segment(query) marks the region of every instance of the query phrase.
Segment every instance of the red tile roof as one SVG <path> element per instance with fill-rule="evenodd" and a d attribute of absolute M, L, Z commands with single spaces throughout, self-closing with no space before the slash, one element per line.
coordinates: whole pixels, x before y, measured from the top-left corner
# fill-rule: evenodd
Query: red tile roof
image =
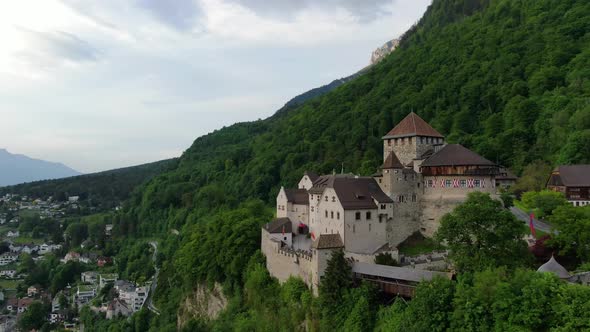
<path fill-rule="evenodd" d="M 436 137 L 443 138 L 444 136 L 437 131 L 415 113 L 413 111 L 401 121 L 385 136 L 382 138 L 392 138 L 413 136 L 417 136 Z"/>
<path fill-rule="evenodd" d="M 383 164 L 381 168 L 384 169 L 403 168 L 405 167 L 401 164 L 401 163 L 397 157 L 394 152 L 390 152 Z"/>

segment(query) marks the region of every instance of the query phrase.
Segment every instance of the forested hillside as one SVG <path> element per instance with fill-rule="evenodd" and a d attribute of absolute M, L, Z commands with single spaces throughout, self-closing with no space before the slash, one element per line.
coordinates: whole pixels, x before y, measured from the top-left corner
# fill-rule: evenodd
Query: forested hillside
<path fill-rule="evenodd" d="M 366 175 L 374 172 L 381 163 L 382 149 L 381 137 L 412 110 L 430 123 L 452 143 L 460 143 L 497 162 L 510 167 L 518 173 L 534 161 L 549 164 L 590 162 L 590 2 L 583 0 L 435 0 L 419 23 L 404 36 L 398 49 L 363 75 L 322 96 L 265 120 L 237 124 L 198 138 L 180 159 L 175 169 L 154 178 L 135 195 L 117 227 L 121 236 L 162 236 L 161 273 L 155 302 L 163 314 L 151 320 L 153 330 L 176 328 L 179 303 L 199 282 L 221 282 L 231 299 L 227 314 L 213 326 L 218 330 L 229 330 L 234 323 L 250 331 L 262 325 L 273 331 L 276 317 L 289 317 L 288 325 L 278 327 L 287 330 L 310 315 L 306 308 L 308 295 L 295 280 L 275 302 L 267 299 L 277 292 L 275 285 L 266 289 L 268 275 L 260 269 L 261 259 L 255 252 L 259 238 L 259 225 L 271 218 L 264 208 L 272 203 L 280 185 L 294 185 L 305 170 L 327 173 L 344 165 L 345 170 Z M 461 288 L 457 295 L 461 299 L 469 297 L 467 288 Z M 479 278 L 490 277 L 485 274 L 464 283 L 477 285 Z M 275 313 L 279 301 L 288 312 Z M 364 299 L 362 288 L 350 296 Z M 179 237 L 168 232 L 171 228 L 181 230 Z M 362 304 L 349 310 L 363 312 Z M 447 301 L 452 301 L 453 292 L 450 288 Z M 523 279 L 536 279 L 523 272 Z"/>
<path fill-rule="evenodd" d="M 80 196 L 81 201 L 87 201 L 88 205 L 98 208 L 105 209 L 113 208 L 130 197 L 131 192 L 138 186 L 147 180 L 158 174 L 165 172 L 174 168 L 176 159 L 170 159 L 156 162 L 107 171 L 59 179 L 38 181 L 11 186 L 4 187 L 0 187 L 0 196 L 8 193 L 46 199 L 51 196 L 58 200 L 66 200 L 68 196 Z"/>

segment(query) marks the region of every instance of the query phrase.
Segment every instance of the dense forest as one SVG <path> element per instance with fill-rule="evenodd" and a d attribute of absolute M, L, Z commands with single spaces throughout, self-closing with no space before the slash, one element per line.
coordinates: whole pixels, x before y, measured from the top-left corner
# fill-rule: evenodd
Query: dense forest
<path fill-rule="evenodd" d="M 532 330 L 562 326 L 564 331 L 579 329 L 578 309 L 588 305 L 589 291 L 559 284 L 558 280 L 524 270 L 505 271 L 492 268 L 468 273 L 456 283 L 438 281 L 422 285 L 414 301 L 380 309 L 369 287 L 345 288 L 335 295 L 340 302 L 317 302 L 297 279 L 280 286 L 266 272 L 263 259 L 257 251 L 261 224 L 273 217 L 268 209 L 281 185 L 293 186 L 306 169 L 325 174 L 344 165 L 346 171 L 370 175 L 381 164 L 382 148 L 381 137 L 408 113 L 414 111 L 430 123 L 452 143 L 460 143 L 526 177 L 529 172 L 559 164 L 590 163 L 590 1 L 579 0 L 435 0 L 421 20 L 404 35 L 398 49 L 364 74 L 330 92 L 261 121 L 235 124 L 199 138 L 183 155 L 173 169 L 156 176 L 134 193 L 116 226 L 120 236 L 141 238 L 159 235 L 161 252 L 158 259 L 161 269 L 155 302 L 162 314 L 151 318 L 150 327 L 152 331 L 176 330 L 180 303 L 200 284 L 221 283 L 229 300 L 228 308 L 217 321 L 195 318 L 184 327 L 188 330 L 301 330 L 301 321 L 315 322 L 312 329 L 327 329 L 334 316 L 343 318 L 337 327 L 348 330 L 391 330 L 394 325 L 405 331 L 460 329 Z M 431 320 L 415 320 L 417 316 Z"/>
<path fill-rule="evenodd" d="M 138 186 L 156 175 L 175 168 L 176 159 L 170 159 L 161 161 L 129 167 L 83 175 L 59 179 L 38 181 L 11 186 L 4 187 L 0 187 L 0 196 L 8 193 L 46 199 L 51 195 L 55 200 L 62 201 L 66 200 L 68 196 L 79 196 L 82 201 L 86 201 L 87 205 L 101 209 L 109 209 L 118 205 L 123 201 L 129 198 L 132 191 Z"/>

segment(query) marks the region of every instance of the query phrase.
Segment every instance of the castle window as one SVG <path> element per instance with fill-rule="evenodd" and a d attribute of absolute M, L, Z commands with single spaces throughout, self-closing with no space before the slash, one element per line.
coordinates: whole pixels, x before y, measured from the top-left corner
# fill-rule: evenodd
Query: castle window
<path fill-rule="evenodd" d="M 412 202 L 416 202 L 417 198 L 415 194 L 413 194 L 412 197 Z"/>
<path fill-rule="evenodd" d="M 451 187 L 452 183 L 450 179 L 446 179 L 448 180 L 445 180 L 445 187 Z"/>
<path fill-rule="evenodd" d="M 334 212 L 332 211 L 330 212 L 331 218 L 332 219 L 334 219 Z"/>
<path fill-rule="evenodd" d="M 332 202 L 335 202 L 336 201 L 335 196 L 332 196 Z"/>
<path fill-rule="evenodd" d="M 387 140 L 388 144 L 388 146 L 391 146 L 391 140 Z"/>
<path fill-rule="evenodd" d="M 466 187 L 466 180 L 460 180 L 460 187 L 464 187 L 462 188 Z"/>
<path fill-rule="evenodd" d="M 355 220 L 360 220 L 361 218 L 361 214 L 360 212 L 356 212 L 355 215 Z"/>
<path fill-rule="evenodd" d="M 340 214 L 341 213 L 337 212 L 337 217 L 338 221 L 340 218 Z"/>
<path fill-rule="evenodd" d="M 328 196 L 325 196 L 325 200 L 327 203 L 328 199 Z"/>
<path fill-rule="evenodd" d="M 382 179 L 380 177 L 378 180 L 379 183 L 382 183 Z"/>
<path fill-rule="evenodd" d="M 366 218 L 367 220 L 371 220 L 371 212 L 366 212 Z"/>
<path fill-rule="evenodd" d="M 380 206 L 381 209 L 386 209 L 386 205 L 385 204 L 381 204 L 381 208 Z"/>
<path fill-rule="evenodd" d="M 475 180 L 474 181 L 474 187 L 475 187 L 479 188 L 481 185 L 481 181 L 477 179 Z"/>
<path fill-rule="evenodd" d="M 398 197 L 398 201 L 400 202 L 404 202 L 404 197 L 405 196 L 401 195 L 399 196 Z"/>
<path fill-rule="evenodd" d="M 427 187 L 433 187 L 433 180 L 427 180 Z"/>
<path fill-rule="evenodd" d="M 314 207 L 312 205 L 311 210 L 311 212 L 314 212 Z"/>
<path fill-rule="evenodd" d="M 328 212 L 329 211 L 325 210 L 325 215 L 326 219 L 328 216 Z"/>
<path fill-rule="evenodd" d="M 417 182 L 417 186 L 419 189 L 420 185 L 420 182 Z"/>

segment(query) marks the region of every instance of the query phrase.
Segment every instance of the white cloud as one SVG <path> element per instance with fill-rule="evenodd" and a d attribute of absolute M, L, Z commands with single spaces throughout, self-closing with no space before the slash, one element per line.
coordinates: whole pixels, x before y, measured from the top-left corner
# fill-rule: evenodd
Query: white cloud
<path fill-rule="evenodd" d="M 158 0 L 108 0 L 94 1 L 72 0 L 14 0 L 0 5 L 0 91 L 0 148 L 44 159 L 63 162 L 84 172 L 113 168 L 177 156 L 197 137 L 225 125 L 265 117 L 271 114 L 290 98 L 305 91 L 354 72 L 367 64 L 371 51 L 387 40 L 396 37 L 417 20 L 430 0 L 381 1 L 326 0 L 321 2 L 306 0 L 268 2 L 255 0 L 179 0 L 172 3 Z"/>

